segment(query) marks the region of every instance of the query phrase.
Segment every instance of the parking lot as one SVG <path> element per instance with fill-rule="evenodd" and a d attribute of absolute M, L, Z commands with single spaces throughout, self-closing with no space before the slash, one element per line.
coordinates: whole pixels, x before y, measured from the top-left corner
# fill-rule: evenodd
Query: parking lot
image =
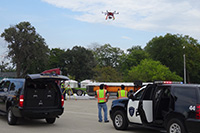
<path fill-rule="evenodd" d="M 99 123 L 98 120 L 97 113 L 98 115 L 97 105 L 97 101 L 93 98 L 85 98 L 77 97 L 76 96 L 77 100 L 73 99 L 76 97 L 72 97 L 72 98 L 66 100 L 65 103 L 65 110 L 62 116 L 58 119 L 56 121 L 54 124 L 46 124 L 46 120 L 36 120 L 20 119 L 17 125 L 13 126 L 9 126 L 7 123 L 6 117 L 4 116 L 0 116 L 0 132 L 9 133 L 23 133 L 21 132 L 28 133 L 36 133 L 34 132 L 43 133 L 53 133 L 60 132 L 65 133 L 63 132 L 70 133 L 106 133 L 104 132 L 111 133 L 121 132 L 128 133 L 159 133 L 159 131 L 152 130 L 135 127 L 129 127 L 128 130 L 124 131 L 118 131 L 113 127 L 111 119 L 109 123 Z M 110 98 L 108 104 L 108 111 L 109 111 L 113 98 Z"/>

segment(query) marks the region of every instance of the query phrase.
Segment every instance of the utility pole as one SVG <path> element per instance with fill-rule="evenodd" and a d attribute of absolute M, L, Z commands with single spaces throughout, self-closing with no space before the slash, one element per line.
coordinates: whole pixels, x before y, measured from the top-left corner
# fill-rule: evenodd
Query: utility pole
<path fill-rule="evenodd" d="M 186 65 L 185 52 L 185 46 L 183 46 L 184 52 L 183 56 L 184 62 L 184 84 L 186 84 Z"/>

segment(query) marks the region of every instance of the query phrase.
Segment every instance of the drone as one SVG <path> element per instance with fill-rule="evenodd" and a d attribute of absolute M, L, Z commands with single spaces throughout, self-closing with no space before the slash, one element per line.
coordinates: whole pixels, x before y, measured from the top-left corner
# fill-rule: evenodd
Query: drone
<path fill-rule="evenodd" d="M 114 14 L 118 14 L 120 13 L 115 11 L 113 12 L 107 10 L 106 12 L 101 12 L 106 15 L 106 19 L 105 17 L 106 21 L 107 19 L 111 19 L 115 20 Z"/>

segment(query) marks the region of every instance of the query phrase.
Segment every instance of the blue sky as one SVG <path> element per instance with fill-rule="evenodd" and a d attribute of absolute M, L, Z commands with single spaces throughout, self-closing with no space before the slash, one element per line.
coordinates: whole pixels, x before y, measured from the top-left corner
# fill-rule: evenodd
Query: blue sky
<path fill-rule="evenodd" d="M 87 48 L 92 46 L 90 45 L 96 43 L 102 45 L 108 43 L 114 47 L 118 47 L 125 50 L 134 46 L 139 45 L 143 47 L 154 37 L 159 36 L 163 36 L 167 33 L 188 35 L 198 40 L 200 37 L 200 1 L 198 0 L 0 0 L 0 34 L 6 29 L 21 22 L 26 21 L 30 22 L 36 29 L 37 33 L 41 35 L 44 39 L 49 48 L 58 48 L 67 49 L 77 45 Z M 101 12 L 108 10 L 115 10 L 119 12 L 115 20 L 105 20 L 105 15 Z M 0 56 L 1 60 L 7 54 L 6 43 L 1 37 L 0 39 Z"/>

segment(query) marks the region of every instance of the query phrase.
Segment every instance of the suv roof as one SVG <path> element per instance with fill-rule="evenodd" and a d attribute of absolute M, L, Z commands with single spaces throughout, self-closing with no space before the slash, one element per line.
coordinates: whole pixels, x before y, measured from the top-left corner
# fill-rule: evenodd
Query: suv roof
<path fill-rule="evenodd" d="M 171 81 L 154 81 L 153 84 L 157 84 L 159 86 L 183 86 L 188 87 L 186 86 L 190 87 L 188 86 L 192 87 L 190 86 L 199 87 L 200 87 L 200 84 L 183 84 L 183 82 Z"/>
<path fill-rule="evenodd" d="M 26 79 L 30 78 L 31 79 L 47 79 L 60 80 L 69 80 L 69 78 L 65 76 L 61 75 L 53 74 L 46 74 L 40 73 L 42 74 L 28 74 L 26 77 Z"/>
<path fill-rule="evenodd" d="M 156 84 L 159 86 L 175 86 L 188 87 L 200 87 L 200 85 L 198 84 Z"/>
<path fill-rule="evenodd" d="M 34 79 L 32 80 L 37 79 L 45 79 L 60 80 L 69 80 L 69 78 L 65 76 L 61 75 L 53 74 L 45 74 L 41 73 L 43 74 L 29 74 L 24 78 L 5 78 L 1 80 L 8 81 L 6 80 L 13 81 L 25 81 L 25 79 Z"/>

